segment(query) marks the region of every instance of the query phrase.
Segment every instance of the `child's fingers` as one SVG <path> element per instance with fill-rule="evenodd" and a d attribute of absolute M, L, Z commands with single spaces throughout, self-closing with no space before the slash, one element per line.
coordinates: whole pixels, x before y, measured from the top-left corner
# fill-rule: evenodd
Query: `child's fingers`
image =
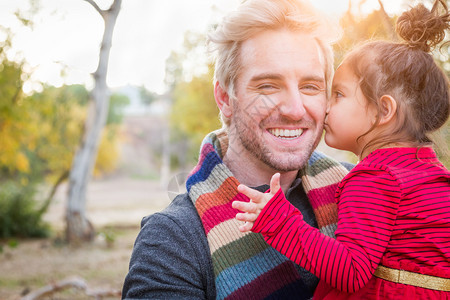
<path fill-rule="evenodd" d="M 242 184 L 241 183 L 238 187 L 238 191 L 254 201 L 255 202 L 260 202 L 264 193 L 262 193 L 256 190 L 250 188 Z"/>
<path fill-rule="evenodd" d="M 234 201 L 233 200 L 232 207 L 235 209 L 245 212 L 252 213 L 256 213 L 257 209 L 257 208 L 256 204 L 252 202 Z"/>
<path fill-rule="evenodd" d="M 281 187 L 280 184 L 280 173 L 275 173 L 272 177 L 270 183 L 270 193 L 274 195 L 276 194 Z"/>
<path fill-rule="evenodd" d="M 251 231 L 251 227 L 252 228 L 254 223 L 252 222 L 247 222 L 243 224 L 244 225 L 239 226 L 239 230 L 242 232 L 247 232 Z"/>
<path fill-rule="evenodd" d="M 236 216 L 236 218 L 238 221 L 253 222 L 257 219 L 257 214 L 245 213 L 237 213 Z"/>

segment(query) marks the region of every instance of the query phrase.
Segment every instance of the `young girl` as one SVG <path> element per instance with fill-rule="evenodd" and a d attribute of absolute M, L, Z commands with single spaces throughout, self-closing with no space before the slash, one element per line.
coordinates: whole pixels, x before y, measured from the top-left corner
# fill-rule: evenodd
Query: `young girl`
<path fill-rule="evenodd" d="M 341 182 L 336 193 L 338 209 L 338 227 L 335 240 L 326 236 L 304 222 L 301 214 L 285 198 L 279 182 L 279 173 L 271 179 L 270 192 L 263 194 L 240 184 L 239 191 L 250 198 L 250 202 L 234 202 L 233 207 L 244 212 L 237 214 L 236 219 L 247 222 L 239 229 L 262 233 L 266 241 L 277 250 L 321 279 L 313 297 L 320 299 L 450 299 L 450 173 L 439 161 L 431 146 L 429 133 L 442 127 L 449 118 L 450 103 L 448 79 L 435 63 L 429 51 L 443 40 L 450 20 L 445 0 L 435 1 L 431 12 L 420 4 L 403 14 L 397 21 L 397 31 L 405 43 L 378 41 L 366 44 L 348 54 L 336 72 L 332 88 L 333 93 L 325 121 L 325 141 L 329 146 L 354 152 L 361 161 Z M 445 14 L 439 14 L 440 4 Z"/>

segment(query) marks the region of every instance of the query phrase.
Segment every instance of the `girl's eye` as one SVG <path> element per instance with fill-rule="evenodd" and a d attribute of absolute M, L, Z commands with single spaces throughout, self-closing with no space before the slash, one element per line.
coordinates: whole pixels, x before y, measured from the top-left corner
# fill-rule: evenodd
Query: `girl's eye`
<path fill-rule="evenodd" d="M 338 91 L 334 91 L 333 94 L 335 98 L 340 98 L 344 96 L 341 92 Z"/>

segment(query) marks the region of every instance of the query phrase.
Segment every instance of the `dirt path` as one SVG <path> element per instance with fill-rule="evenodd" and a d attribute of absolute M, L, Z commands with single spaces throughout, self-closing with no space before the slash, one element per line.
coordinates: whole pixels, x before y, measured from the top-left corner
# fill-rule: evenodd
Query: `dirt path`
<path fill-rule="evenodd" d="M 88 188 L 87 199 L 87 215 L 91 222 L 97 227 L 101 227 L 112 224 L 117 225 L 138 225 L 143 216 L 162 209 L 170 202 L 168 195 L 167 188 L 162 186 L 158 181 L 154 181 L 141 179 L 135 179 L 124 177 L 116 177 L 107 180 L 95 181 L 90 184 Z M 60 228 L 64 226 L 64 214 L 67 190 L 67 185 L 63 185 L 59 189 L 51 206 L 44 219 Z"/>
<path fill-rule="evenodd" d="M 88 190 L 88 201 L 87 210 L 88 216 L 98 231 L 108 234 L 114 240 L 111 247 L 100 233 L 94 243 L 76 248 L 69 247 L 62 244 L 55 238 L 40 240 L 28 240 L 18 241 L 17 247 L 5 246 L 0 256 L 0 299 L 20 299 L 21 294 L 69 277 L 78 276 L 87 281 L 89 287 L 112 290 L 120 290 L 128 268 L 128 264 L 133 244 L 139 229 L 140 220 L 144 216 L 162 209 L 170 202 L 166 188 L 161 187 L 159 182 L 144 180 L 118 177 L 91 183 Z M 59 190 L 45 218 L 55 230 L 55 236 L 61 235 L 64 224 L 65 196 L 68 188 L 63 185 Z M 71 290 L 67 290 L 56 294 L 51 299 L 89 299 L 82 292 Z M 112 297 L 111 299 L 118 299 L 121 297 Z"/>

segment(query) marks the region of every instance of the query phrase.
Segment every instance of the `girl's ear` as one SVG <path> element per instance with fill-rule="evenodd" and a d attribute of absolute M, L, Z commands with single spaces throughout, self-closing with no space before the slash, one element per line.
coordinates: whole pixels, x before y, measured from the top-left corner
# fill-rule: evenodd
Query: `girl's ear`
<path fill-rule="evenodd" d="M 216 82 L 215 86 L 214 87 L 214 95 L 216 103 L 223 115 L 228 118 L 232 116 L 232 110 L 231 106 L 230 99 L 227 92 L 220 86 L 219 82 Z"/>
<path fill-rule="evenodd" d="M 397 103 L 395 99 L 392 96 L 388 95 L 383 95 L 380 99 L 379 101 L 381 114 L 380 119 L 380 123 L 378 124 L 384 124 L 388 123 L 393 119 L 396 114 L 397 110 Z"/>

